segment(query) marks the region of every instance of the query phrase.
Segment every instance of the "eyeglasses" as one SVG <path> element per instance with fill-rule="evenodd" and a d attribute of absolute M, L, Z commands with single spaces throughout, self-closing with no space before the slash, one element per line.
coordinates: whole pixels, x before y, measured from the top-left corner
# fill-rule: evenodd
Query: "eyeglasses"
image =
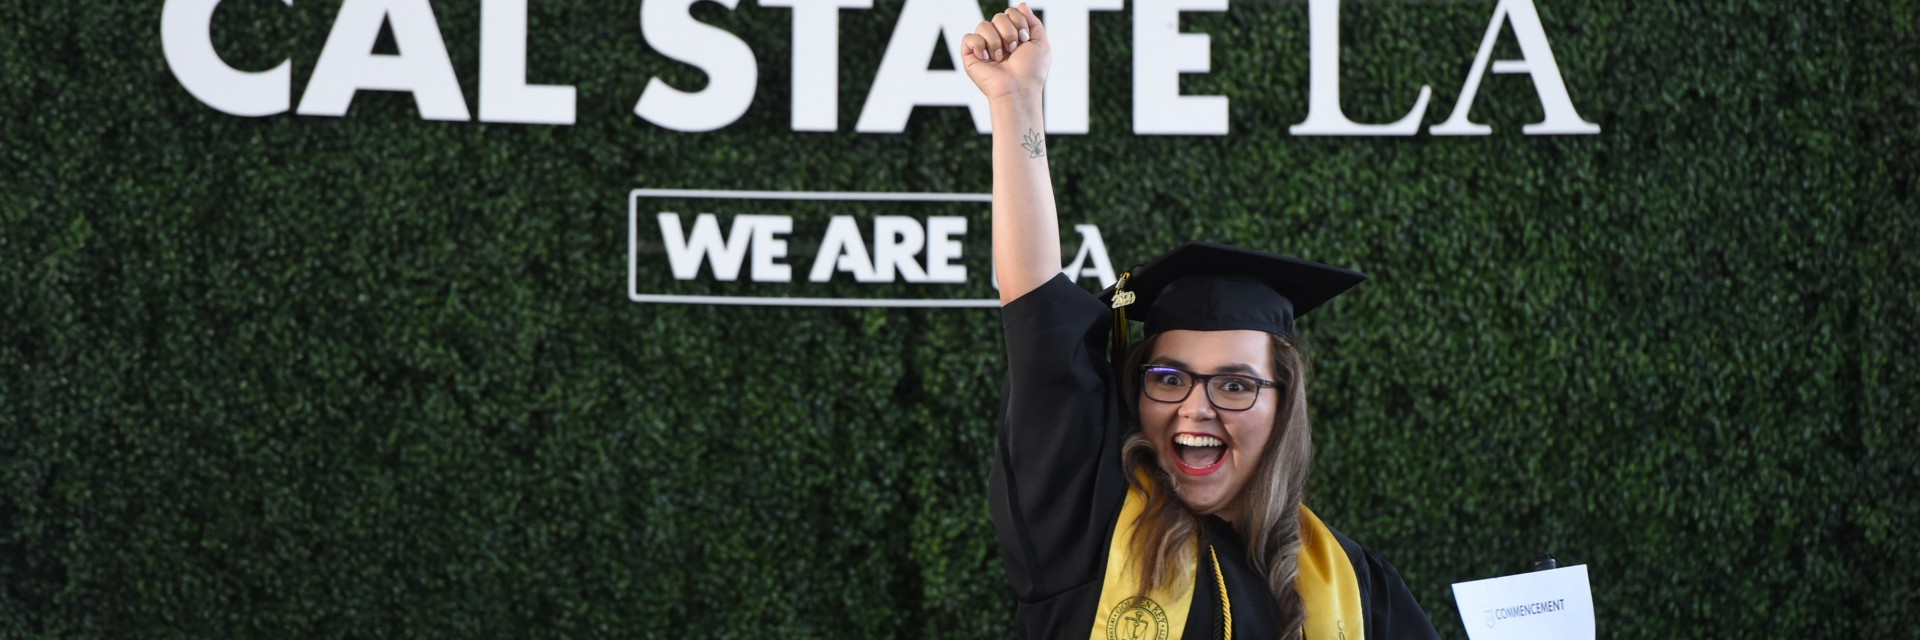
<path fill-rule="evenodd" d="M 1156 401 L 1170 403 L 1183 402 L 1190 394 L 1197 382 L 1205 385 L 1207 398 L 1218 410 L 1243 411 L 1252 408 L 1258 399 L 1261 388 L 1278 386 L 1275 382 L 1238 374 L 1223 374 L 1205 375 L 1163 365 L 1141 365 L 1141 388 L 1147 397 Z"/>

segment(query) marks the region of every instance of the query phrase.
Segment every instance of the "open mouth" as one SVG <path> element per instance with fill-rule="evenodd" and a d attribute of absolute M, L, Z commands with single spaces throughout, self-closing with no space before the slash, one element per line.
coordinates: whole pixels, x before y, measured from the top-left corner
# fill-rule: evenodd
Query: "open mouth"
<path fill-rule="evenodd" d="M 1217 437 L 1199 434 L 1181 433 L 1173 437 L 1174 457 L 1182 471 L 1190 475 L 1208 475 L 1218 470 L 1224 461 L 1226 449 L 1225 443 Z"/>

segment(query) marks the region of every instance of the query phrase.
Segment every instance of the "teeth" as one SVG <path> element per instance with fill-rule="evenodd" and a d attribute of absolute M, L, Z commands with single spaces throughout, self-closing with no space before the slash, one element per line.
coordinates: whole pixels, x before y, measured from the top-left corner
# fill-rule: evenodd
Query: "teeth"
<path fill-rule="evenodd" d="M 1186 446 L 1201 446 L 1208 447 L 1223 446 L 1224 444 L 1220 439 L 1210 436 L 1186 434 L 1177 434 L 1174 439 L 1175 443 Z"/>

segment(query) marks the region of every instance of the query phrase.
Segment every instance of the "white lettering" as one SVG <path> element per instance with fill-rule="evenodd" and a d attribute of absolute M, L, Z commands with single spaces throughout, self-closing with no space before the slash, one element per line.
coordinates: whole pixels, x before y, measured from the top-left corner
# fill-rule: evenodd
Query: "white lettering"
<path fill-rule="evenodd" d="M 526 83 L 527 67 L 526 43 L 527 35 L 527 0 L 485 0 L 481 3 L 479 100 L 481 121 L 490 122 L 571 125 L 575 123 L 575 88 L 567 85 L 530 85 Z"/>
<path fill-rule="evenodd" d="M 965 106 L 969 109 L 977 131 L 986 134 L 991 131 L 989 106 L 985 97 L 965 75 L 960 49 L 961 38 L 972 31 L 984 18 L 977 3 L 943 0 L 907 0 L 895 25 L 856 127 L 856 131 L 864 133 L 902 133 L 915 106 Z M 954 68 L 950 70 L 929 70 L 924 67 L 936 44 L 943 41 Z"/>
<path fill-rule="evenodd" d="M 942 283 L 965 283 L 967 276 L 966 265 L 953 264 L 954 260 L 961 258 L 962 244 L 955 236 L 964 236 L 967 229 L 967 218 L 954 216 L 938 216 L 927 219 L 927 281 Z"/>
<path fill-rule="evenodd" d="M 1089 276 L 1096 277 L 1102 288 L 1112 286 L 1117 280 L 1101 234 L 1096 225 L 1088 224 L 1076 224 L 1073 228 L 1081 236 L 1081 244 L 1073 260 L 1061 273 L 1074 280 Z"/>
<path fill-rule="evenodd" d="M 432 11 L 426 0 L 345 0 L 317 61 L 297 111 L 301 115 L 345 116 L 356 92 L 363 89 L 412 92 L 422 119 L 464 121 L 472 119 Z M 383 23 L 390 25 L 398 55 L 371 53 Z"/>
<path fill-rule="evenodd" d="M 1204 34 L 1187 34 L 1179 32 L 1179 14 L 1184 11 L 1227 11 L 1229 0 L 1151 0 L 1134 3 L 1133 59 L 1134 63 L 1134 131 L 1138 134 L 1168 135 L 1224 135 L 1228 133 L 1229 100 L 1223 96 L 1184 96 L 1179 94 L 1179 76 L 1183 73 L 1208 73 L 1210 69 L 1209 37 Z"/>
<path fill-rule="evenodd" d="M 164 58 L 176 78 L 189 93 L 205 104 L 228 114 L 253 117 L 280 114 L 288 110 L 291 97 L 291 62 L 285 59 L 268 71 L 250 72 L 234 69 L 220 58 L 211 41 L 211 20 L 220 0 L 167 0 L 162 7 L 161 34 Z M 282 0 L 289 8 L 294 0 Z"/>
<path fill-rule="evenodd" d="M 715 279 L 722 281 L 736 281 L 749 241 L 753 220 L 740 220 L 752 216 L 737 216 L 725 240 L 722 240 L 716 216 L 710 213 L 697 214 L 692 234 L 683 235 L 680 217 L 676 212 L 661 212 L 657 216 L 672 272 L 677 280 L 690 280 L 697 277 L 702 260 L 710 262 Z"/>
<path fill-rule="evenodd" d="M 893 282 L 896 271 L 908 282 L 921 282 L 927 279 L 915 258 L 925 244 L 924 232 L 917 220 L 903 216 L 876 216 L 874 220 L 874 265 L 881 282 Z"/>
<path fill-rule="evenodd" d="M 1091 11 L 1116 11 L 1124 8 L 1124 0 L 1030 0 L 1030 6 L 1042 19 L 1052 40 L 1051 45 L 1052 61 L 1044 96 L 1046 128 L 1048 133 L 1084 134 L 1089 131 L 1090 114 L 1089 101 Z"/>
<path fill-rule="evenodd" d="M 736 227 L 743 223 L 752 225 L 752 257 L 751 280 L 755 282 L 791 282 L 791 266 L 775 261 L 787 257 L 787 244 L 785 240 L 777 239 L 774 234 L 786 234 L 792 231 L 792 219 L 787 216 L 763 215 L 740 215 L 735 217 L 734 223 Z"/>
<path fill-rule="evenodd" d="M 1431 86 L 1422 86 L 1413 109 L 1398 121 L 1390 124 L 1360 124 L 1349 119 L 1344 113 L 1340 102 L 1339 47 L 1339 0 L 1310 0 L 1310 87 L 1308 115 L 1304 121 L 1289 128 L 1291 135 L 1372 136 L 1411 136 L 1417 132 L 1431 96 Z"/>
<path fill-rule="evenodd" d="M 657 77 L 650 79 L 634 109 L 635 114 L 658 126 L 679 131 L 711 131 L 730 125 L 747 112 L 755 93 L 758 77 L 755 57 L 750 47 L 733 34 L 692 19 L 690 7 L 701 0 L 643 0 L 641 7 L 642 36 L 647 43 L 662 54 L 700 69 L 708 78 L 707 86 L 699 92 L 687 92 L 676 89 Z M 739 0 L 711 0 L 730 10 L 735 8 Z"/>
<path fill-rule="evenodd" d="M 160 26 L 164 61 L 186 91 L 208 106 L 233 115 L 256 117 L 285 113 L 296 96 L 300 115 L 345 117 L 360 90 L 407 92 L 424 120 L 473 120 L 429 0 L 343 0 L 302 95 L 292 96 L 292 56 L 263 71 L 243 71 L 223 61 L 211 40 L 211 25 L 221 0 L 163 0 Z M 990 107 L 961 70 L 960 41 L 983 17 L 978 4 L 943 0 L 904 0 L 855 126 L 858 133 L 902 133 L 916 107 L 966 107 L 977 131 L 990 133 Z M 639 118 L 672 131 L 711 131 L 735 124 L 753 104 L 759 78 L 754 49 L 735 34 L 694 19 L 692 9 L 700 0 L 640 0 L 641 36 L 656 52 L 705 74 L 701 91 L 681 91 L 659 77 L 649 78 L 632 110 Z M 1184 12 L 1226 12 L 1231 0 L 1141 0 L 1132 4 L 1133 130 L 1138 135 L 1228 135 L 1231 124 L 1228 96 L 1180 94 L 1182 75 L 1211 73 L 1209 35 L 1179 31 Z M 1527 135 L 1597 134 L 1601 127 L 1582 118 L 1572 102 L 1534 0 L 1498 0 L 1451 115 L 1428 131 L 1434 135 L 1490 135 L 1492 127 L 1471 121 L 1471 112 L 1485 73 L 1527 74 L 1536 89 L 1545 117 L 1520 129 Z M 569 84 L 529 84 L 528 0 L 482 0 L 479 7 L 479 121 L 571 125 L 577 121 L 577 88 Z M 762 6 L 792 10 L 791 130 L 836 132 L 840 114 L 840 11 L 872 9 L 875 0 L 758 0 Z M 1392 123 L 1357 123 L 1342 111 L 1340 0 L 1307 0 L 1310 35 L 1308 108 L 1305 118 L 1288 129 L 1299 136 L 1409 136 L 1417 134 L 1433 97 L 1432 86 L 1421 85 L 1411 110 Z M 1081 135 L 1090 129 L 1092 12 L 1127 9 L 1125 0 L 1029 0 L 1053 28 L 1053 73 L 1046 91 L 1046 131 Z M 1504 25 L 1512 28 L 1521 54 L 1518 60 L 1491 59 Z M 374 44 L 384 26 L 392 30 L 396 53 L 374 54 Z M 954 69 L 933 70 L 923 63 L 943 44 Z M 711 0 L 731 12 L 742 0 Z"/>
<path fill-rule="evenodd" d="M 844 9 L 871 9 L 873 0 L 761 0 L 761 6 L 793 9 L 792 24 L 792 82 L 791 129 L 795 131 L 833 132 L 837 130 L 839 78 L 839 10 Z"/>
<path fill-rule="evenodd" d="M 1527 73 L 1533 81 L 1545 114 L 1541 122 L 1522 126 L 1522 133 L 1528 135 L 1574 134 L 1596 134 L 1601 131 L 1598 125 L 1584 120 L 1573 107 L 1533 0 L 1499 0 L 1453 112 L 1446 121 L 1428 129 L 1431 135 L 1489 135 L 1492 127 L 1470 121 L 1469 113 L 1503 22 L 1511 25 L 1518 41 L 1523 60 L 1492 61 L 1491 68 L 1494 73 Z"/>
<path fill-rule="evenodd" d="M 853 273 L 857 282 L 877 282 L 890 281 L 892 277 L 882 280 L 877 274 L 857 225 L 851 216 L 833 216 L 809 275 L 809 282 L 827 282 L 837 270 Z"/>

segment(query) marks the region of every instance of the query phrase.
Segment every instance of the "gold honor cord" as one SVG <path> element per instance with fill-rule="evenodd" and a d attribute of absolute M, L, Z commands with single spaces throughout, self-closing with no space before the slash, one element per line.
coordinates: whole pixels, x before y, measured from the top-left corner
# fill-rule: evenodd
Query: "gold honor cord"
<path fill-rule="evenodd" d="M 1224 620 L 1224 640 L 1232 640 L 1233 628 L 1230 601 L 1216 552 L 1213 546 L 1209 544 L 1209 552 L 1219 590 Z"/>

